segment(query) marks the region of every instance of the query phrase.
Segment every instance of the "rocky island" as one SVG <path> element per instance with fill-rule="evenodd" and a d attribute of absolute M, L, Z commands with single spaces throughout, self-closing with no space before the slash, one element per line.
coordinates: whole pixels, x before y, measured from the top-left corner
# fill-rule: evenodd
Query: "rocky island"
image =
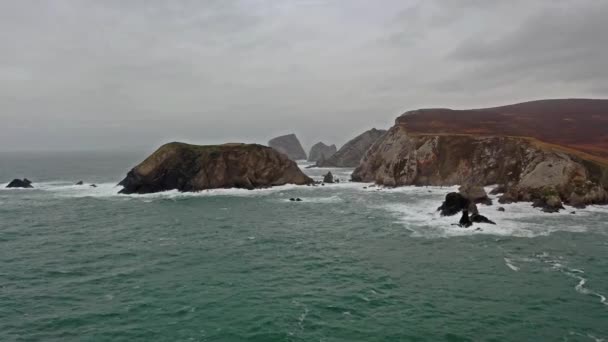
<path fill-rule="evenodd" d="M 318 142 L 317 144 L 313 145 L 309 153 L 308 158 L 308 162 L 317 162 L 328 159 L 332 156 L 337 152 L 337 147 L 334 145 L 327 145 L 322 142 Z"/>
<path fill-rule="evenodd" d="M 300 142 L 295 134 L 288 134 L 271 139 L 268 143 L 268 146 L 288 156 L 292 160 L 306 160 L 307 158 L 306 154 Z"/>
<path fill-rule="evenodd" d="M 186 192 L 217 188 L 237 188 L 254 189 L 289 184 L 306 185 L 314 182 L 300 170 L 295 162 L 270 147 L 254 144 L 231 144 L 202 146 L 176 142 L 172 142 L 162 146 L 140 164 L 133 168 L 119 184 L 124 187 L 119 193 L 126 194 L 138 194 L 151 193 L 169 190 L 177 190 Z"/>
<path fill-rule="evenodd" d="M 318 161 L 316 166 L 321 167 L 357 167 L 361 159 L 369 148 L 386 133 L 386 130 L 379 130 L 374 128 L 361 134 L 348 142 L 343 146 L 334 154 L 330 158 Z"/>
<path fill-rule="evenodd" d="M 373 182 L 388 186 L 413 185 L 450 185 L 471 184 L 484 186 L 498 184 L 497 193 L 503 193 L 499 202 L 530 201 L 545 211 L 552 212 L 563 208 L 562 202 L 579 208 L 589 204 L 608 204 L 608 161 L 605 157 L 604 144 L 608 135 L 608 100 L 545 100 L 495 108 L 464 111 L 453 111 L 445 109 L 431 109 L 408 112 L 397 119 L 395 125 L 368 150 L 352 176 L 353 181 Z M 589 129 L 599 134 L 588 136 Z M 564 136 L 553 135 L 554 131 L 561 132 Z M 542 127 L 551 126 L 553 132 Z M 585 112 L 585 108 L 589 109 L 591 114 Z"/>

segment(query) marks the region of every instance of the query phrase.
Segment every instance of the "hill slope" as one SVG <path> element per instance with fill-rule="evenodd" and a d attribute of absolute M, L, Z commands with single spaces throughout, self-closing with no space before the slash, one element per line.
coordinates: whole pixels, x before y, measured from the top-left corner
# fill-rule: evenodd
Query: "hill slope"
<path fill-rule="evenodd" d="M 404 113 L 396 120 L 396 124 L 404 126 L 408 132 L 430 134 L 436 133 L 485 135 L 494 136 L 522 136 L 535 138 L 548 143 L 565 146 L 597 156 L 608 158 L 608 100 L 594 99 L 556 99 L 534 101 L 498 107 L 466 110 L 436 109 L 420 109 Z"/>

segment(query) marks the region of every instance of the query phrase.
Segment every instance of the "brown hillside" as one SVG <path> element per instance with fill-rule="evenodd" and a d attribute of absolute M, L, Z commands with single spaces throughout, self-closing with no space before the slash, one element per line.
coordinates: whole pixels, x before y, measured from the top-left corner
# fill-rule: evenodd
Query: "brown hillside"
<path fill-rule="evenodd" d="M 404 113 L 396 120 L 396 124 L 403 126 L 408 132 L 430 134 L 436 133 L 511 136 L 532 137 L 548 143 L 567 147 L 603 158 L 608 158 L 608 100 L 586 99 L 555 99 L 528 102 L 505 106 L 489 108 L 464 110 L 439 109 L 420 109 Z"/>

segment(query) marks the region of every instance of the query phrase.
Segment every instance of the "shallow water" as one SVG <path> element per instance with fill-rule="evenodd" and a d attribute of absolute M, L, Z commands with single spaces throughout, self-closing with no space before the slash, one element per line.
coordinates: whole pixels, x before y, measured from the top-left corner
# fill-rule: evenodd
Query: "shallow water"
<path fill-rule="evenodd" d="M 599 341 L 608 339 L 608 207 L 591 207 L 571 213 L 571 208 L 558 214 L 544 214 L 525 203 L 505 205 L 506 212 L 497 212 L 498 205 L 479 207 L 482 213 L 497 222 L 496 226 L 481 225 L 482 231 L 451 226 L 459 217 L 441 218 L 435 211 L 450 188 L 416 187 L 381 189 L 364 184 L 346 183 L 314 187 L 286 186 L 261 190 L 215 190 L 192 194 L 172 192 L 140 196 L 117 195 L 116 183 L 142 155 L 64 155 L 60 157 L 43 155 L 0 155 L 0 184 L 17 177 L 29 177 L 38 188 L 31 190 L 0 190 L 0 341 L 467 341 Z M 80 179 L 98 184 L 98 188 L 71 185 Z M 318 180 L 328 169 L 304 170 Z M 330 170 L 346 180 L 351 170 Z M 289 202 L 290 197 L 301 197 L 304 202 Z"/>

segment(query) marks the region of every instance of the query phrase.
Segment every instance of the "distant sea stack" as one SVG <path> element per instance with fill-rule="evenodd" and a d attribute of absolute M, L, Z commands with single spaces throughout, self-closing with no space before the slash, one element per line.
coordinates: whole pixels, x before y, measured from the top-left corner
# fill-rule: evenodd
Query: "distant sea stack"
<path fill-rule="evenodd" d="M 379 130 L 374 128 L 361 134 L 348 142 L 335 153 L 334 155 L 327 159 L 321 160 L 317 163 L 317 166 L 322 167 L 357 167 L 361 159 L 369 148 L 388 131 L 384 130 Z"/>
<path fill-rule="evenodd" d="M 273 149 L 265 146 L 254 144 L 232 144 L 203 146 L 174 142 L 164 145 L 129 172 L 126 177 L 118 184 L 125 187 L 119 192 L 125 194 L 138 194 L 151 193 L 169 190 L 177 190 L 186 192 L 217 188 L 242 188 L 249 189 L 262 188 L 287 184 L 295 184 L 302 185 L 314 182 L 300 170 L 295 162 Z"/>
<path fill-rule="evenodd" d="M 268 142 L 268 146 L 288 156 L 292 160 L 306 160 L 307 158 L 306 154 L 303 148 L 295 134 L 287 134 L 289 135 L 280 136 L 272 139 Z"/>
<path fill-rule="evenodd" d="M 579 207 L 589 204 L 608 204 L 608 159 L 602 157 L 608 152 L 608 111 L 608 100 L 546 100 L 495 108 L 458 111 L 443 109 L 426 109 L 407 112 L 397 119 L 395 126 L 369 149 L 352 176 L 353 181 L 373 182 L 389 186 L 412 185 L 452 185 L 465 184 L 485 185 L 499 184 L 503 194 L 499 202 L 530 201 L 547 211 L 559 210 L 563 203 Z M 560 132 L 563 136 L 556 136 L 551 132 Z"/>
<path fill-rule="evenodd" d="M 337 152 L 337 148 L 334 144 L 329 146 L 321 142 L 316 143 L 318 144 L 313 145 L 309 153 L 308 158 L 308 162 L 318 162 L 322 160 L 327 160 Z"/>

